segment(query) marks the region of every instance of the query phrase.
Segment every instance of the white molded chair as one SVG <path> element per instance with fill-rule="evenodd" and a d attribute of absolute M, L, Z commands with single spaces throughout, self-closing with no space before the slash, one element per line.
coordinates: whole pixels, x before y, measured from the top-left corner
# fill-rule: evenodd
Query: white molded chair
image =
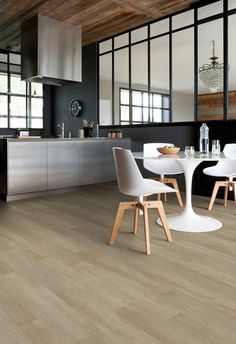
<path fill-rule="evenodd" d="M 225 188 L 224 193 L 224 206 L 228 205 L 227 204 L 228 191 L 233 189 L 234 193 L 234 197 L 235 201 L 236 204 L 236 182 L 233 181 L 233 178 L 236 178 L 236 160 L 230 160 L 226 161 L 219 161 L 216 165 L 204 169 L 203 172 L 207 175 L 215 177 L 227 177 L 226 181 L 216 181 L 214 187 L 209 205 L 208 211 L 209 210 L 211 210 L 213 206 L 219 187 L 223 187 Z M 236 157 L 236 144 L 226 144 L 223 151 L 226 157 Z"/>
<path fill-rule="evenodd" d="M 138 201 L 124 202 L 120 202 L 118 208 L 109 243 L 109 245 L 113 245 L 115 241 L 125 209 L 130 209 L 134 210 L 134 214 L 133 233 L 136 234 L 138 221 L 139 210 L 142 210 L 143 214 L 146 246 L 146 251 L 147 255 L 150 255 L 150 240 L 149 231 L 148 208 L 157 208 L 163 226 L 166 237 L 168 241 L 172 241 L 171 235 L 169 229 L 162 202 L 160 201 L 143 201 L 143 198 L 157 193 L 164 193 L 175 192 L 175 190 L 157 181 L 143 178 L 140 171 L 130 150 L 122 149 L 114 146 L 113 152 L 115 163 L 117 178 L 119 189 L 122 193 L 136 198 Z"/>
<path fill-rule="evenodd" d="M 172 184 L 174 189 L 176 190 L 176 195 L 180 206 L 182 207 L 183 205 L 182 199 L 179 191 L 178 184 L 176 178 L 166 178 L 165 175 L 172 175 L 181 174 L 184 172 L 180 166 L 176 161 L 172 160 L 161 160 L 163 161 L 157 160 L 159 161 L 144 159 L 144 168 L 156 174 L 160 175 L 159 181 L 165 184 Z M 167 143 L 147 143 L 143 145 L 143 150 L 145 158 L 146 157 L 156 157 L 160 154 L 157 149 L 158 148 L 165 146 L 174 146 L 173 144 Z M 160 199 L 160 195 L 158 195 L 158 200 Z M 166 202 L 166 196 L 164 193 L 165 200 Z"/>

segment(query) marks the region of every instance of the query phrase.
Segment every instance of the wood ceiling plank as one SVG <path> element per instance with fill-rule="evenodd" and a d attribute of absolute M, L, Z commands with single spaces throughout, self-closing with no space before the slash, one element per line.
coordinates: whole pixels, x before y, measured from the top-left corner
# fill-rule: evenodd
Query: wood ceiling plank
<path fill-rule="evenodd" d="M 12 50 L 19 50 L 20 44 L 20 24 L 38 13 L 50 17 L 77 25 L 82 25 L 83 39 L 83 45 L 90 44 L 110 36 L 144 24 L 150 21 L 175 12 L 182 9 L 189 7 L 189 5 L 200 0 L 172 0 L 168 1 L 164 0 L 66 0 L 20 0 L 16 1 L 10 0 L 0 0 L 0 48 L 6 49 L 10 45 Z"/>

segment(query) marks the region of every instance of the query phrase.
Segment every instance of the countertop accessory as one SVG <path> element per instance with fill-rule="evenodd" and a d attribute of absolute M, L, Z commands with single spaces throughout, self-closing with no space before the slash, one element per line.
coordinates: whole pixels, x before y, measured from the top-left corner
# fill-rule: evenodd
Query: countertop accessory
<path fill-rule="evenodd" d="M 175 154 L 179 152 L 180 151 L 180 147 L 159 147 L 161 148 L 157 148 L 158 152 L 162 154 Z"/>

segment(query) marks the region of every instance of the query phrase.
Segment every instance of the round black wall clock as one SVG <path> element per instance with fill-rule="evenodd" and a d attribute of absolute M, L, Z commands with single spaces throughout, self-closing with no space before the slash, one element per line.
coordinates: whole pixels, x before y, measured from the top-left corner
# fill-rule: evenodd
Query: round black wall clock
<path fill-rule="evenodd" d="M 80 101 L 78 99 L 75 99 L 71 100 L 69 107 L 69 111 L 72 116 L 77 117 L 82 114 L 82 107 Z"/>

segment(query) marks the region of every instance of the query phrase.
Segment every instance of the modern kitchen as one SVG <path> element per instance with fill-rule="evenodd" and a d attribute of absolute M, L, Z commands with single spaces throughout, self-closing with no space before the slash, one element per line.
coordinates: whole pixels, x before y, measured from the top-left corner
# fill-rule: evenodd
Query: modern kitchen
<path fill-rule="evenodd" d="M 102 0 L 90 1 L 80 0 L 58 1 L 54 0 L 14 1 L 8 0 L 0 4 L 0 213 L 0 343 L 39 344 L 145 343 L 156 344 L 202 344 L 235 343 L 235 317 L 236 267 L 235 259 L 236 145 L 236 81 L 235 45 L 236 33 L 236 0 L 134 1 Z M 153 155 L 145 156 L 146 149 L 153 149 Z M 218 151 L 212 151 L 216 142 Z"/>

